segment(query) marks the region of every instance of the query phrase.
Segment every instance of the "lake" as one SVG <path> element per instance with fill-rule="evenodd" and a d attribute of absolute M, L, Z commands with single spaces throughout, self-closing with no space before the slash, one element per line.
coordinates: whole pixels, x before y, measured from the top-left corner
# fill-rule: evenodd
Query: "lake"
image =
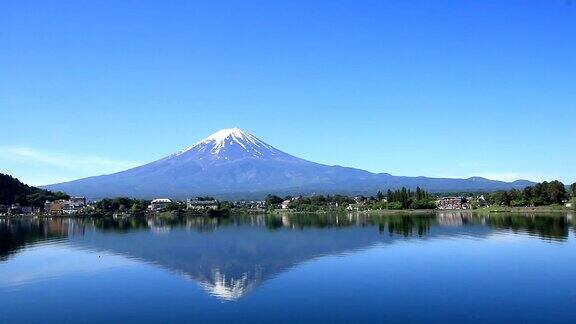
<path fill-rule="evenodd" d="M 170 217 L 152 218 L 22 218 L 0 219 L 0 323 L 123 322 L 361 322 L 573 322 L 576 299 L 576 247 L 574 214 L 493 214 L 486 216 L 456 212 L 440 212 L 432 215 L 390 215 L 386 216 L 334 215 L 241 216 L 222 219 Z"/>

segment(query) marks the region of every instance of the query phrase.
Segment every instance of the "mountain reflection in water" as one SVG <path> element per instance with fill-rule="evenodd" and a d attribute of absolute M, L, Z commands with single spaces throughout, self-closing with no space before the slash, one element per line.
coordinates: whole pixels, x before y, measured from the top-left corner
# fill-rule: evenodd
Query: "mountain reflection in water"
<path fill-rule="evenodd" d="M 6 262 L 21 250 L 32 245 L 63 242 L 70 246 L 85 250 L 111 253 L 142 261 L 178 274 L 197 283 L 210 294 L 221 300 L 237 300 L 264 282 L 295 266 L 316 258 L 329 255 L 340 255 L 378 245 L 385 246 L 399 240 L 427 240 L 437 238 L 466 236 L 481 239 L 498 232 L 524 233 L 544 240 L 564 241 L 568 238 L 570 227 L 574 226 L 571 214 L 558 215 L 500 214 L 485 216 L 459 212 L 441 212 L 433 215 L 396 215 L 378 216 L 356 215 L 301 214 L 278 216 L 243 216 L 224 218 L 189 218 L 176 216 L 149 218 L 22 218 L 0 219 L 0 262 Z"/>

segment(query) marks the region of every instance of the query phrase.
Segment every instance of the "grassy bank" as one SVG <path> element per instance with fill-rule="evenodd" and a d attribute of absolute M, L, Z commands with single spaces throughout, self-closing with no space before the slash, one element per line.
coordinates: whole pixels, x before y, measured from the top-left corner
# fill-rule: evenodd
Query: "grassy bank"
<path fill-rule="evenodd" d="M 281 209 L 277 209 L 269 212 L 269 214 L 276 215 L 308 214 L 347 214 L 351 213 L 353 214 L 376 215 L 397 215 L 401 214 L 408 215 L 417 215 L 434 214 L 439 210 L 431 209 L 404 209 L 396 210 L 388 209 L 366 210 L 357 211 L 337 210 L 317 211 L 313 212 L 299 211 L 287 209 L 279 210 Z"/>
<path fill-rule="evenodd" d="M 550 206 L 526 207 L 517 207 L 495 206 L 490 206 L 479 208 L 473 211 L 480 213 L 521 213 L 525 212 L 536 213 L 562 212 L 571 211 L 575 210 L 572 208 L 567 208 L 562 205 L 548 205 Z"/>

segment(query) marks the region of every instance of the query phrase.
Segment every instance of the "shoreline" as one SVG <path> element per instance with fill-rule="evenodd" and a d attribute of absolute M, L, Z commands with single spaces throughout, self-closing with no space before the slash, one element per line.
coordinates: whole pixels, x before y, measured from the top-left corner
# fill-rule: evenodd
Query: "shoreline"
<path fill-rule="evenodd" d="M 381 215 L 397 215 L 401 214 L 408 215 L 421 215 L 434 214 L 446 212 L 452 213 L 456 212 L 463 213 L 493 214 L 506 213 L 560 213 L 575 212 L 576 209 L 571 208 L 567 208 L 563 206 L 550 206 L 528 207 L 510 207 L 490 206 L 476 209 L 417 209 L 395 210 L 383 209 L 359 211 L 327 211 L 305 212 L 290 210 L 274 210 L 266 215 L 283 215 L 306 214 L 328 214 L 332 213 L 345 214 Z"/>
<path fill-rule="evenodd" d="M 417 209 L 395 210 L 382 209 L 374 210 L 355 211 L 337 210 L 306 212 L 291 210 L 274 210 L 265 212 L 259 211 L 250 212 L 252 211 L 233 212 L 229 215 L 239 216 L 250 215 L 275 216 L 307 214 L 317 214 L 321 215 L 330 214 L 346 214 L 369 215 L 383 216 L 388 215 L 431 215 L 448 212 L 487 214 L 529 213 L 561 213 L 576 212 L 576 209 L 562 206 L 517 207 L 488 206 L 475 209 Z M 134 214 L 124 213 L 122 214 L 30 214 L 8 215 L 0 215 L 0 219 L 4 219 L 21 217 L 34 218 L 96 218 L 119 217 L 129 217 L 166 216 L 161 213 L 153 214 Z M 189 217 L 214 217 L 216 218 L 224 216 L 211 216 L 204 214 L 188 214 Z"/>
<path fill-rule="evenodd" d="M 472 210 L 478 213 L 513 213 L 527 213 L 525 212 L 534 213 L 553 213 L 557 212 L 561 213 L 568 212 L 574 212 L 576 210 L 573 208 L 567 208 L 563 206 L 557 206 L 549 206 L 527 207 L 511 207 L 489 206 Z"/>

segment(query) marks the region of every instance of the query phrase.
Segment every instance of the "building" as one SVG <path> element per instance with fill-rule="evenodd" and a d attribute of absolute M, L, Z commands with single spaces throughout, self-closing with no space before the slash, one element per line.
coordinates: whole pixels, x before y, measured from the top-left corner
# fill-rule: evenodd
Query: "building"
<path fill-rule="evenodd" d="M 442 197 L 436 201 L 437 208 L 439 209 L 446 210 L 460 210 L 471 209 L 471 205 L 469 200 L 467 198 L 463 197 Z"/>
<path fill-rule="evenodd" d="M 71 197 L 68 201 L 64 203 L 63 207 L 62 212 L 66 214 L 74 214 L 82 211 L 83 209 L 86 205 L 86 198 L 84 197 Z"/>
<path fill-rule="evenodd" d="M 353 198 L 355 203 L 358 204 L 359 204 L 365 201 L 367 199 L 363 196 L 356 196 Z"/>
<path fill-rule="evenodd" d="M 50 212 L 51 208 L 51 206 L 52 202 L 51 202 L 47 200 L 46 200 L 44 204 L 44 206 L 43 210 L 48 213 Z"/>
<path fill-rule="evenodd" d="M 148 207 L 149 210 L 152 211 L 162 211 L 166 209 L 172 202 L 170 199 L 164 198 L 159 198 L 161 199 L 156 199 L 152 200 L 150 205 Z"/>
<path fill-rule="evenodd" d="M 69 203 L 73 205 L 78 207 L 82 207 L 86 206 L 86 198 L 84 197 L 72 197 L 69 199 Z"/>
<path fill-rule="evenodd" d="M 17 204 L 12 204 L 8 209 L 8 215 L 17 215 L 22 214 L 22 208 L 19 203 L 15 203 Z"/>
<path fill-rule="evenodd" d="M 482 195 L 478 198 L 477 203 L 478 201 L 478 206 L 480 207 L 484 207 L 488 205 L 488 204 L 484 196 Z"/>
<path fill-rule="evenodd" d="M 72 197 L 68 200 L 58 200 L 51 202 L 49 201 L 45 201 L 43 209 L 45 213 L 56 214 L 73 214 L 81 212 L 86 206 L 86 197 Z"/>
<path fill-rule="evenodd" d="M 284 200 L 280 205 L 282 209 L 289 209 L 289 206 L 291 202 L 297 201 L 301 199 L 302 197 L 303 196 L 299 196 L 297 197 L 293 197 L 289 199 Z"/>
<path fill-rule="evenodd" d="M 40 208 L 35 207 L 31 206 L 22 206 L 18 203 L 14 204 L 13 204 L 7 208 L 6 208 L 5 212 L 9 215 L 16 215 L 33 214 L 38 213 L 40 212 Z M 4 213 L 1 211 L 0 209 L 0 213 Z"/>
<path fill-rule="evenodd" d="M 61 214 L 63 213 L 64 205 L 68 202 L 65 200 L 57 200 L 50 203 L 49 213 L 52 214 Z"/>
<path fill-rule="evenodd" d="M 30 206 L 21 206 L 20 209 L 21 214 L 29 214 L 38 213 L 40 211 L 39 208 L 34 207 Z"/>
<path fill-rule="evenodd" d="M 266 209 L 266 202 L 264 201 L 232 201 L 231 204 L 233 208 L 242 209 L 247 209 L 253 211 L 265 211 Z"/>
<path fill-rule="evenodd" d="M 74 214 L 78 213 L 81 209 L 82 208 L 78 207 L 69 201 L 66 202 L 62 204 L 62 213 L 70 215 L 70 214 Z"/>
<path fill-rule="evenodd" d="M 187 199 L 186 205 L 187 209 L 188 210 L 201 211 L 210 210 L 208 209 L 214 210 L 218 209 L 219 204 L 218 200 L 205 200 Z"/>

